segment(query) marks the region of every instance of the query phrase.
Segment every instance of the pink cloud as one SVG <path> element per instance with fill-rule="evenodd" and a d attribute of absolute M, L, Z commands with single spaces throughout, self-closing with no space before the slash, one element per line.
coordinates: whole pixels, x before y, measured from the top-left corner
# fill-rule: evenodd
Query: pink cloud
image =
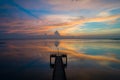
<path fill-rule="evenodd" d="M 85 9 L 90 10 L 102 10 L 111 8 L 115 7 L 119 7 L 120 1 L 116 0 L 111 1 L 101 0 L 81 0 L 77 1 L 67 0 L 48 0 L 49 4 L 53 5 L 53 10 L 69 11 L 74 10 L 81 10 Z"/>
<path fill-rule="evenodd" d="M 74 32 L 70 34 L 72 34 L 75 32 L 73 31 L 79 28 L 76 28 L 76 25 L 80 25 L 79 26 L 86 24 L 84 23 L 99 22 L 107 22 L 115 20 L 119 18 L 120 18 L 120 15 L 115 15 L 103 17 L 102 17 L 86 18 L 82 19 L 75 17 L 63 15 L 59 16 L 61 15 L 50 15 L 48 16 L 47 16 L 40 20 L 18 20 L 7 22 L 1 23 L 1 27 L 2 26 L 8 27 L 4 30 L 8 31 L 5 33 L 14 33 L 29 34 L 27 35 L 32 34 L 37 34 L 35 35 L 43 34 L 47 32 L 51 32 L 49 33 L 53 32 L 54 29 L 56 29 L 56 30 L 60 28 L 61 28 L 63 29 L 59 31 L 63 34 L 69 33 L 68 32 L 70 33 L 72 31 Z"/>

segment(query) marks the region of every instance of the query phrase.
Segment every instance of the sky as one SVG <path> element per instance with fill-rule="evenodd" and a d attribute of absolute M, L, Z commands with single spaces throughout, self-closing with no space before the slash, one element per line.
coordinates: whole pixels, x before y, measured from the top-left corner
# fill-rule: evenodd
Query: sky
<path fill-rule="evenodd" d="M 120 0 L 0 0 L 0 39 L 11 38 L 23 38 L 39 36 L 44 34 L 51 35 L 57 30 L 62 36 L 82 36 L 86 37 L 90 36 L 95 37 L 101 37 L 106 38 L 104 37 L 115 38 L 120 38 Z"/>

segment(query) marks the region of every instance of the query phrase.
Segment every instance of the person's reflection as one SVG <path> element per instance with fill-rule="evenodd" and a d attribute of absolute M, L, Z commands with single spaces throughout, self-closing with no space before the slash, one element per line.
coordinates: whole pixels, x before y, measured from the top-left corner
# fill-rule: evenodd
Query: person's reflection
<path fill-rule="evenodd" d="M 60 55 L 59 50 L 59 45 L 60 43 L 57 39 L 54 43 L 55 46 L 57 51 L 56 55 Z"/>
<path fill-rule="evenodd" d="M 58 47 L 60 43 L 60 41 L 56 40 L 54 43 L 55 46 Z"/>

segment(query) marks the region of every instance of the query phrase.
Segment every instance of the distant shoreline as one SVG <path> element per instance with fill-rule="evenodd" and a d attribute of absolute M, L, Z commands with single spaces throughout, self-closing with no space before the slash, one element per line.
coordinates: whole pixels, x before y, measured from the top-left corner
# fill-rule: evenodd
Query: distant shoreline
<path fill-rule="evenodd" d="M 0 39 L 1 40 L 57 40 L 70 39 L 78 39 L 82 40 L 80 39 L 89 40 L 120 40 L 120 38 L 110 38 L 112 39 L 108 38 L 57 38 L 59 39 L 55 38 L 42 38 L 44 39 L 38 38 L 20 38 L 18 39 L 12 38 L 8 39 Z"/>

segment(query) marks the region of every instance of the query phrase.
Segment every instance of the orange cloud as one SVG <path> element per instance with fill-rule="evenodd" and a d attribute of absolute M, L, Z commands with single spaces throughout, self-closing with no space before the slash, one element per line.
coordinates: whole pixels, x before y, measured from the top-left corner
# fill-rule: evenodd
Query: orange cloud
<path fill-rule="evenodd" d="M 63 28 L 63 30 L 59 31 L 63 34 L 73 31 L 74 29 L 78 30 L 75 28 L 77 24 L 78 25 L 80 26 L 86 24 L 84 23 L 97 22 L 106 22 L 113 21 L 119 18 L 120 18 L 120 15 L 113 15 L 111 16 L 102 17 L 88 18 L 83 19 L 77 20 L 79 19 L 75 20 L 71 21 L 72 22 L 68 22 L 57 24 L 52 25 L 54 26 L 47 26 L 43 27 L 43 29 L 47 30 L 45 29 L 50 30 L 59 28 Z"/>
<path fill-rule="evenodd" d="M 36 21 L 32 20 L 20 21 L 16 21 L 4 24 L 5 23 L 0 24 L 3 26 L 10 26 L 7 28 L 7 32 L 5 33 L 17 33 L 28 34 L 32 33 L 30 34 L 35 34 L 37 35 L 42 34 L 48 32 L 50 33 L 54 31 L 52 30 L 59 30 L 61 34 L 61 35 L 65 35 L 67 33 L 72 33 L 70 34 L 75 33 L 70 31 L 77 30 L 79 29 L 75 26 L 79 26 L 79 27 L 85 24 L 85 23 L 98 22 L 107 22 L 117 20 L 119 17 L 120 19 L 120 15 L 113 15 L 111 16 L 102 17 L 86 18 L 81 19 L 75 18 L 77 19 L 70 17 L 72 18 L 68 18 L 67 16 L 66 21 L 67 22 L 63 22 L 65 21 L 58 23 L 59 20 L 55 22 L 51 21 L 48 20 L 50 19 Z M 64 16 L 63 19 L 64 21 Z"/>

